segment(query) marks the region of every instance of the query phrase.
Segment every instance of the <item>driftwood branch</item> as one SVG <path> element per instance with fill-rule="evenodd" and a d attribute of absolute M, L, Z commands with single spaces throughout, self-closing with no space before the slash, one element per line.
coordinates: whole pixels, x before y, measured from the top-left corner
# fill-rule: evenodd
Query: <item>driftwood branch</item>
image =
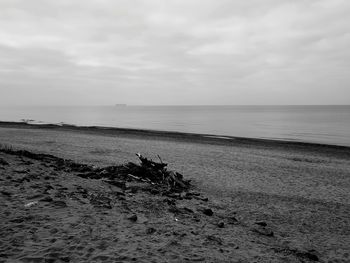
<path fill-rule="evenodd" d="M 156 184 L 163 184 L 167 185 L 169 190 L 174 190 L 176 189 L 181 191 L 189 188 L 189 182 L 183 180 L 183 176 L 179 173 L 172 171 L 168 171 L 166 168 L 168 163 L 164 163 L 159 155 L 157 155 L 160 161 L 160 163 L 144 157 L 139 153 L 136 154 L 141 162 L 142 173 L 139 175 L 143 178 L 147 178 L 152 182 Z"/>
<path fill-rule="evenodd" d="M 141 162 L 141 164 L 147 167 L 148 167 L 160 170 L 165 169 L 165 168 L 167 165 L 167 164 L 162 162 L 160 163 L 155 162 L 152 160 L 142 156 L 140 153 L 135 154 L 137 155 Z"/>

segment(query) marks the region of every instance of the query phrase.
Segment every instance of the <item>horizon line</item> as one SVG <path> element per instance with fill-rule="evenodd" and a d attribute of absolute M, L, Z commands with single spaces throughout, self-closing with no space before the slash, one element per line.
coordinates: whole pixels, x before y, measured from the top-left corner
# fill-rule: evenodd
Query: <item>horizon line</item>
<path fill-rule="evenodd" d="M 350 104 L 125 104 L 117 103 L 115 104 L 99 104 L 75 105 L 71 104 L 67 105 L 46 105 L 42 104 L 32 105 L 0 105 L 0 107 L 122 107 L 137 106 L 164 107 L 168 106 L 177 107 L 189 107 L 196 106 L 194 107 L 207 106 L 218 106 L 222 107 L 229 106 L 350 106 Z"/>

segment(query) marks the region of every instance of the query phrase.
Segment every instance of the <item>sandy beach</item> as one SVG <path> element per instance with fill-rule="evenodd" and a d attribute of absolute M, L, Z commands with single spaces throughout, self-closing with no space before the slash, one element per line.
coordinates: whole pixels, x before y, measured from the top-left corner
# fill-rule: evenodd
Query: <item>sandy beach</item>
<path fill-rule="evenodd" d="M 0 262 L 212 262 L 348 262 L 350 257 L 350 148 L 346 147 L 240 138 L 178 133 L 106 128 L 23 124 L 1 122 L 0 127 L 0 144 L 10 146 L 14 149 L 51 155 L 55 158 L 34 159 L 17 153 L 0 152 L 1 198 L 1 217 Z M 169 169 L 177 171 L 192 181 L 193 188 L 189 193 L 171 197 L 150 193 L 146 185 L 121 188 L 99 179 L 83 178 L 78 173 L 57 165 L 57 158 L 69 159 L 76 163 L 101 167 L 138 161 L 136 155 L 137 151 L 157 161 L 157 154 L 169 165 Z"/>

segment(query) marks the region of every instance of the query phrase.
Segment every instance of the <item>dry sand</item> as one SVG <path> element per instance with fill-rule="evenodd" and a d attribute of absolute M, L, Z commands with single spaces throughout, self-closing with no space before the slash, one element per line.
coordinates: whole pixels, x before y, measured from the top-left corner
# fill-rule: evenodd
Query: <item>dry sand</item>
<path fill-rule="evenodd" d="M 349 148 L 240 139 L 204 138 L 200 136 L 129 131 L 105 131 L 67 127 L 35 127 L 19 124 L 0 124 L 0 143 L 11 144 L 16 148 L 52 154 L 79 162 L 95 164 L 101 166 L 136 160 L 135 152 L 141 152 L 154 158 L 157 153 L 170 164 L 170 168 L 179 171 L 187 178 L 194 180 L 195 190 L 210 200 L 172 198 L 150 194 L 141 188 L 133 194 L 99 180 L 84 179 L 71 172 L 66 172 L 45 161 L 34 160 L 21 156 L 0 153 L 0 158 L 5 161 L 0 165 L 1 207 L 0 262 L 130 262 L 294 262 L 349 262 L 350 226 L 350 152 Z M 211 217 L 203 213 L 203 208 L 210 208 L 214 213 Z M 127 218 L 134 214 L 138 215 L 135 223 Z M 103 200 L 108 200 L 109 206 L 100 205 Z M 29 202 L 34 202 L 32 206 L 26 207 Z M 173 210 L 173 201 L 178 209 Z"/>

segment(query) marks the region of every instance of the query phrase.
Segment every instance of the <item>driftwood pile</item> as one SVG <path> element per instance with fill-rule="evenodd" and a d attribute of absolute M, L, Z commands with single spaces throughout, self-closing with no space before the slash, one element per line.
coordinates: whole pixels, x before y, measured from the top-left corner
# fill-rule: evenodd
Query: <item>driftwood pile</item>
<path fill-rule="evenodd" d="M 163 163 L 163 162 L 159 156 L 160 162 L 156 162 L 143 156 L 139 153 L 137 155 L 140 161 L 140 164 L 136 164 L 132 162 L 130 162 L 124 165 L 116 166 L 111 166 L 100 168 L 88 173 L 88 177 L 99 178 L 105 178 L 109 180 L 108 182 L 119 186 L 125 181 L 138 181 L 148 183 L 161 190 L 173 192 L 182 192 L 188 190 L 190 187 L 190 181 L 184 179 L 182 174 L 167 169 L 167 163 Z"/>

